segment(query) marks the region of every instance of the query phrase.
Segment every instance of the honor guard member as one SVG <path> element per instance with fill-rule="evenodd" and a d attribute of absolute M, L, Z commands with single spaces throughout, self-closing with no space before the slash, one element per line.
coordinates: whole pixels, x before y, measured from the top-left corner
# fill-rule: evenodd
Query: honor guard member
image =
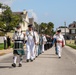
<path fill-rule="evenodd" d="M 61 58 L 62 47 L 64 47 L 65 43 L 65 41 L 63 35 L 62 36 L 61 31 L 62 30 L 58 29 L 56 35 L 54 35 L 54 39 L 56 39 L 56 48 L 58 53 L 58 57 Z"/>
<path fill-rule="evenodd" d="M 35 30 L 36 34 L 36 41 L 35 48 L 36 52 L 35 50 L 35 56 L 38 57 L 38 53 L 39 43 L 39 35 L 37 31 L 38 30 Z"/>
<path fill-rule="evenodd" d="M 44 53 L 44 45 L 46 44 L 47 40 L 45 35 L 43 33 L 42 35 L 43 39 L 42 48 L 42 53 Z"/>
<path fill-rule="evenodd" d="M 4 49 L 6 49 L 7 42 L 7 38 L 6 35 L 3 37 L 4 41 Z"/>
<path fill-rule="evenodd" d="M 39 45 L 38 54 L 39 56 L 42 52 L 42 50 L 43 38 L 42 33 L 40 34 L 39 35 Z"/>
<path fill-rule="evenodd" d="M 20 58 L 19 67 L 23 66 L 22 65 L 22 62 L 23 56 L 25 53 L 23 48 L 24 36 L 24 35 L 21 30 L 21 26 L 18 25 L 16 28 L 16 30 L 13 36 L 14 47 L 13 54 L 14 54 L 13 61 L 14 59 L 12 66 L 15 67 L 16 67 L 17 56 L 18 54 Z"/>
<path fill-rule="evenodd" d="M 57 43 L 56 38 L 56 37 L 58 34 L 58 32 L 56 32 L 53 37 L 52 45 L 52 47 L 54 43 L 55 45 L 55 54 L 58 55 L 58 52 L 56 44 Z"/>
<path fill-rule="evenodd" d="M 34 32 L 32 24 L 31 24 L 29 25 L 28 26 L 28 30 L 26 32 L 27 40 L 26 44 L 27 56 L 27 61 L 28 63 L 31 59 L 32 62 L 35 58 L 35 50 L 36 38 L 36 33 Z"/>

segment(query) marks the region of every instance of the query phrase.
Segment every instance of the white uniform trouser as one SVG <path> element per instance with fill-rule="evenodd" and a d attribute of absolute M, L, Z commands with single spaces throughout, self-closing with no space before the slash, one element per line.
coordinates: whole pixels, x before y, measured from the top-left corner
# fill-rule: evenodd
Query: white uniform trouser
<path fill-rule="evenodd" d="M 35 45 L 34 44 L 30 45 L 28 44 L 26 45 L 27 55 L 27 59 L 29 59 L 33 60 L 35 57 L 35 51 L 34 53 L 35 49 Z"/>
<path fill-rule="evenodd" d="M 57 44 L 58 56 L 61 57 L 62 49 L 62 47 L 58 45 Z"/>
<path fill-rule="evenodd" d="M 42 44 L 42 52 L 44 52 L 44 44 Z"/>
<path fill-rule="evenodd" d="M 36 56 L 38 56 L 38 47 L 40 46 L 36 45 L 35 47 L 36 51 Z"/>

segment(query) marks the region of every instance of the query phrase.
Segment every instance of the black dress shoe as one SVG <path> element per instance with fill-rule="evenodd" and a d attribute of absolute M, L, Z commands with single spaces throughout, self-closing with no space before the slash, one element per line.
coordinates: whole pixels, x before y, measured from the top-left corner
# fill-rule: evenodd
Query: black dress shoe
<path fill-rule="evenodd" d="M 60 56 L 59 59 L 61 58 Z"/>
<path fill-rule="evenodd" d="M 30 61 L 33 62 L 32 58 Z"/>
<path fill-rule="evenodd" d="M 58 55 L 57 51 L 55 54 Z"/>
<path fill-rule="evenodd" d="M 22 67 L 22 64 L 19 63 L 19 67 Z"/>
<path fill-rule="evenodd" d="M 27 59 L 26 62 L 29 62 L 29 59 Z"/>
<path fill-rule="evenodd" d="M 14 63 L 13 62 L 12 67 L 16 67 L 16 64 Z"/>
<path fill-rule="evenodd" d="M 35 58 L 34 59 L 35 61 Z"/>
<path fill-rule="evenodd" d="M 38 57 L 37 55 L 36 58 Z"/>

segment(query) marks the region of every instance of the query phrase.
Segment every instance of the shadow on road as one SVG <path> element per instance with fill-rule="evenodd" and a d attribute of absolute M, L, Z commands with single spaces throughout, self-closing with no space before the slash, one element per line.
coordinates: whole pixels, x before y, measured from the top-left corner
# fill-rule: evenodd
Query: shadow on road
<path fill-rule="evenodd" d="M 58 56 L 57 58 L 56 54 L 42 54 L 37 58 L 56 58 L 57 60 Z"/>
<path fill-rule="evenodd" d="M 44 56 L 40 57 L 42 56 L 38 57 L 39 58 L 59 58 L 57 57 L 42 57 Z"/>
<path fill-rule="evenodd" d="M 7 68 L 12 68 L 12 66 L 0 66 L 0 69 Z"/>
<path fill-rule="evenodd" d="M 55 54 L 41 54 L 44 55 L 57 55 Z"/>

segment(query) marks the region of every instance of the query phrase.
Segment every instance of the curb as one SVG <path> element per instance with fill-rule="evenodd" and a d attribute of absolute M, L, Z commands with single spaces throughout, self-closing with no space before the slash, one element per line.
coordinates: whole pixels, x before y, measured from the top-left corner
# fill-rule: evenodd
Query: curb
<path fill-rule="evenodd" d="M 1 51 L 0 54 L 0 60 L 7 58 L 13 55 L 12 48 L 9 48 L 11 49 Z"/>
<path fill-rule="evenodd" d="M 0 61 L 13 55 L 13 53 L 9 53 L 7 54 L 6 54 L 2 56 L 0 56 Z"/>
<path fill-rule="evenodd" d="M 74 49 L 68 46 L 65 46 L 65 48 L 70 48 L 68 49 L 76 50 L 76 49 Z"/>

